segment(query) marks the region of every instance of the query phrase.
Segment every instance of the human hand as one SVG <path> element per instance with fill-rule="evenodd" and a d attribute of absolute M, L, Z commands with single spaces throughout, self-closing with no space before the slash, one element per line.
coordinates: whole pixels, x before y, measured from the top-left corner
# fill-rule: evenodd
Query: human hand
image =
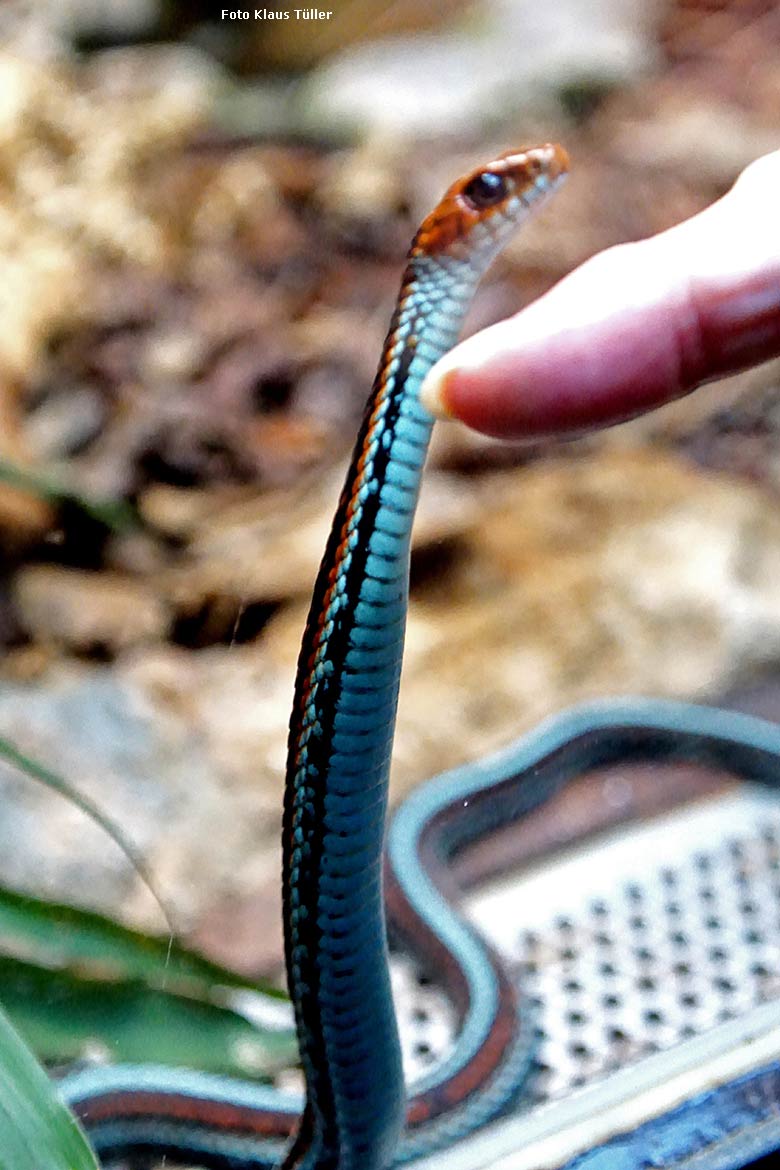
<path fill-rule="evenodd" d="M 520 313 L 465 340 L 441 360 L 428 375 L 422 390 L 422 400 L 437 416 L 456 418 L 489 435 L 516 439 L 575 433 L 627 419 L 688 393 L 703 383 L 780 355 L 780 154 L 778 150 L 750 164 L 723 198 L 690 219 L 647 240 L 615 246 L 592 258 Z"/>

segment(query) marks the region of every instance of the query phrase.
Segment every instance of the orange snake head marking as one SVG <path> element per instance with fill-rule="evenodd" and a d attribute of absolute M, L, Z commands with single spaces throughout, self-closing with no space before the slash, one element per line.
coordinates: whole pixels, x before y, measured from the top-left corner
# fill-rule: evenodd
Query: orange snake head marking
<path fill-rule="evenodd" d="M 450 187 L 437 207 L 423 222 L 417 234 L 412 253 L 434 254 L 443 252 L 458 241 L 467 239 L 473 227 L 500 215 L 512 218 L 519 205 L 528 209 L 558 186 L 568 172 L 568 154 L 559 144 L 546 144 L 541 146 L 505 152 L 487 166 L 483 165 L 462 177 Z"/>

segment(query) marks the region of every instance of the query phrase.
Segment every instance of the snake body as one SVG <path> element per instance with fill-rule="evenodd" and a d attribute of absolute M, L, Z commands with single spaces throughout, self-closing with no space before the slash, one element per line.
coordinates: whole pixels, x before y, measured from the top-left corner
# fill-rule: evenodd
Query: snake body
<path fill-rule="evenodd" d="M 439 880 L 446 861 L 468 842 L 522 815 L 582 770 L 621 757 L 680 757 L 729 764 L 741 775 L 769 782 L 776 775 L 780 736 L 762 722 L 734 716 L 728 726 L 703 709 L 651 703 L 574 711 L 500 756 L 439 778 L 404 803 L 390 831 L 383 891 L 382 864 L 388 780 L 406 617 L 410 536 L 433 420 L 418 399 L 426 371 L 454 344 L 480 276 L 527 213 L 558 185 L 568 166 L 561 147 L 545 146 L 501 156 L 455 183 L 415 235 L 376 379 L 366 409 L 314 591 L 299 660 L 288 747 L 283 834 L 283 885 L 286 965 L 306 1086 L 305 1108 L 295 1095 L 222 1077 L 154 1067 L 94 1068 L 64 1078 L 61 1092 L 82 1120 L 100 1154 L 142 1148 L 233 1170 L 260 1170 L 277 1163 L 293 1130 L 297 1133 L 284 1159 L 285 1170 L 380 1170 L 443 1147 L 501 1114 L 521 1094 L 533 1056 L 533 1024 L 499 960 L 452 909 Z M 459 1030 L 452 1054 L 420 1083 L 407 1103 L 389 980 L 383 894 L 394 930 L 442 976 L 458 1012 Z"/>
<path fill-rule="evenodd" d="M 565 157 L 559 147 L 548 146 L 505 156 L 454 185 L 414 238 L 397 304 L 315 587 L 300 655 L 290 731 L 283 836 L 283 890 L 287 973 L 308 1093 L 301 1136 L 287 1164 L 347 1170 L 387 1166 L 397 1145 L 405 1115 L 400 1048 L 390 990 L 381 873 L 389 772 L 406 620 L 411 529 L 433 422 L 418 396 L 426 372 L 454 343 L 480 277 L 529 208 L 552 189 L 565 170 Z M 421 1113 L 428 1119 L 440 1110 L 432 1092 Z"/>

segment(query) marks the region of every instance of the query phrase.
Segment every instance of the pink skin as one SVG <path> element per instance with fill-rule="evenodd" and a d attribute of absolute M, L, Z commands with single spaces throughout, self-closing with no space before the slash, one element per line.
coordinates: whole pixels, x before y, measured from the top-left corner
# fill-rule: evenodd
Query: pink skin
<path fill-rule="evenodd" d="M 437 415 L 456 418 L 486 434 L 513 439 L 572 434 L 630 418 L 692 391 L 699 385 L 780 354 L 780 150 L 751 163 L 726 196 L 696 216 L 652 238 L 614 247 L 592 258 L 522 312 L 462 342 L 429 373 L 422 398 Z"/>

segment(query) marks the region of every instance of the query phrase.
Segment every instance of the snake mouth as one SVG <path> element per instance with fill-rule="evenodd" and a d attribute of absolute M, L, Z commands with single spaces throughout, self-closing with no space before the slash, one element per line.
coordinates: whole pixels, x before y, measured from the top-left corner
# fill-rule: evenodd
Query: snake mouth
<path fill-rule="evenodd" d="M 490 173 L 503 175 L 511 184 L 516 195 L 525 207 L 530 208 L 557 189 L 569 172 L 569 155 L 563 147 L 552 142 L 538 146 L 504 153 L 489 168 Z"/>
<path fill-rule="evenodd" d="M 570 168 L 570 162 L 568 153 L 562 145 L 557 144 L 547 144 L 539 149 L 544 153 L 546 174 L 550 182 L 556 184 L 567 175 Z"/>

